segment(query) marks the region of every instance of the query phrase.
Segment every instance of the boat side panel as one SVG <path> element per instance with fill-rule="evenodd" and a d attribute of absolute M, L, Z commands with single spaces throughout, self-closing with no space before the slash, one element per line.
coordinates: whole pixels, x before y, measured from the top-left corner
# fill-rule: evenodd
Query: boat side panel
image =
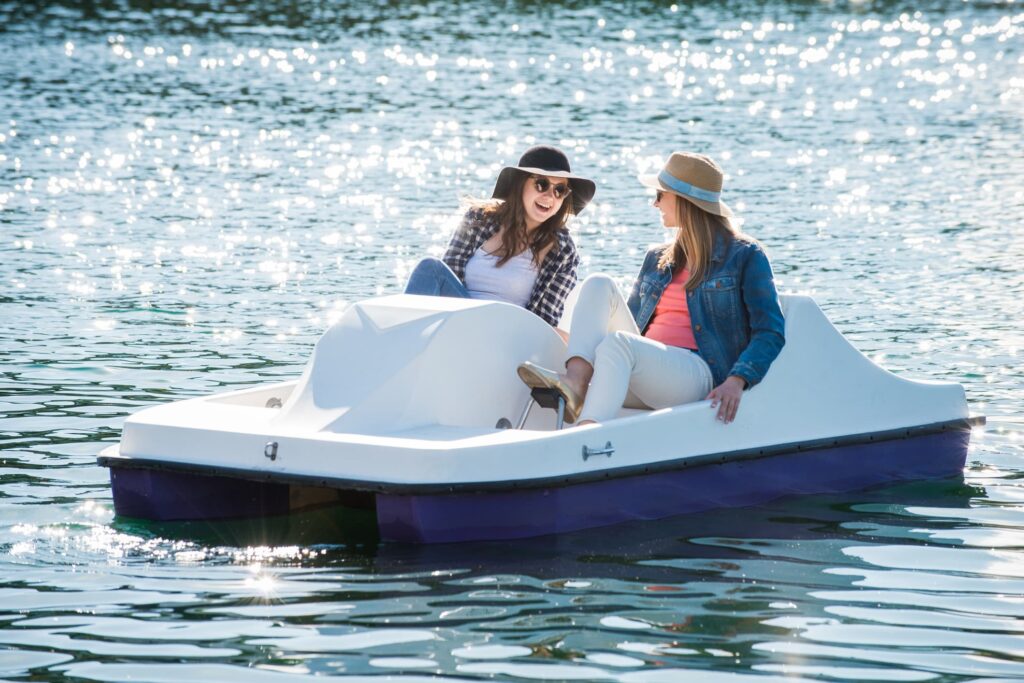
<path fill-rule="evenodd" d="M 290 489 L 289 484 L 241 480 L 232 478 L 162 470 L 111 467 L 110 472 L 115 512 L 119 516 L 160 521 L 203 519 L 207 520 L 258 517 L 284 514 L 290 511 Z"/>
<path fill-rule="evenodd" d="M 767 458 L 711 464 L 686 469 L 555 488 L 503 492 L 438 495 L 377 495 L 377 515 L 381 537 L 387 540 L 426 543 L 521 538 L 603 526 L 631 520 L 654 519 L 717 508 L 753 505 L 789 495 L 851 491 L 901 480 L 949 477 L 963 472 L 970 432 L 963 429 L 903 439 L 786 454 Z"/>
<path fill-rule="evenodd" d="M 112 465 L 110 469 L 115 512 L 119 516 L 157 521 L 224 520 L 277 516 L 321 507 L 340 506 L 354 510 L 374 510 L 374 493 L 285 482 L 260 481 L 200 472 L 176 471 L 163 468 L 154 469 Z"/>

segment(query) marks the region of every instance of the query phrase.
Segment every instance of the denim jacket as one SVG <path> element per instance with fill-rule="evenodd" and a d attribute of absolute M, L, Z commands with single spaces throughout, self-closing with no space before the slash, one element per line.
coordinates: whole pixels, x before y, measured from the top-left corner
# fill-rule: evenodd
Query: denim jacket
<path fill-rule="evenodd" d="M 760 246 L 753 242 L 716 235 L 707 277 L 694 290 L 685 293 L 699 355 L 708 363 L 716 386 L 732 374 L 743 378 L 749 388 L 761 381 L 784 345 L 784 318 L 780 307 L 769 261 Z M 673 277 L 672 267 L 659 271 L 657 264 L 665 246 L 649 249 L 628 301 L 628 306 L 641 332 L 646 331 L 661 296 Z"/>

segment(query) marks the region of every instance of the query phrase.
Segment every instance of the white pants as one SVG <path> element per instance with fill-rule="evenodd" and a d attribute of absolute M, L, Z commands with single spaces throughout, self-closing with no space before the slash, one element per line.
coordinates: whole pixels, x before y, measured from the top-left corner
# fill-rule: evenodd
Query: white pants
<path fill-rule="evenodd" d="M 604 421 L 613 418 L 621 407 L 640 408 L 663 408 L 704 399 L 712 388 L 712 375 L 708 366 L 698 354 L 688 349 L 667 345 L 641 336 L 625 300 L 612 279 L 606 275 L 596 274 L 588 277 L 583 283 L 572 315 L 568 348 L 569 357 L 579 357 L 593 364 L 594 371 L 580 420 Z"/>

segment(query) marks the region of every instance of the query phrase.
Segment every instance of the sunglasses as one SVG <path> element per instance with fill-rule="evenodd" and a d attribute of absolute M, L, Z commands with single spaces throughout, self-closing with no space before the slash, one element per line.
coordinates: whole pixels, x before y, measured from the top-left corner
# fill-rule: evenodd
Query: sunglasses
<path fill-rule="evenodd" d="M 538 193 L 543 194 L 547 193 L 549 189 L 553 191 L 553 194 L 556 199 L 563 199 L 569 195 L 572 191 L 571 187 L 566 183 L 553 184 L 548 178 L 539 176 L 532 176 L 533 183 L 535 188 Z"/>

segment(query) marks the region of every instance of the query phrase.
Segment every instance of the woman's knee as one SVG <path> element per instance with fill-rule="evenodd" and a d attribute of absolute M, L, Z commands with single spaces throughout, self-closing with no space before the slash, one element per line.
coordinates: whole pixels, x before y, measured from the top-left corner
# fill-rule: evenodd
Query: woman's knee
<path fill-rule="evenodd" d="M 448 268 L 442 260 L 435 257 L 425 257 L 417 263 L 412 272 L 413 274 L 420 273 L 436 273 Z"/>
<path fill-rule="evenodd" d="M 585 278 L 581 286 L 581 296 L 584 291 L 607 291 L 616 290 L 617 286 L 615 282 L 609 275 L 601 273 L 592 274 Z"/>
<path fill-rule="evenodd" d="M 596 348 L 595 353 L 598 357 L 610 354 L 628 354 L 630 345 L 630 337 L 636 336 L 626 331 L 617 330 L 609 333 L 603 338 Z"/>

